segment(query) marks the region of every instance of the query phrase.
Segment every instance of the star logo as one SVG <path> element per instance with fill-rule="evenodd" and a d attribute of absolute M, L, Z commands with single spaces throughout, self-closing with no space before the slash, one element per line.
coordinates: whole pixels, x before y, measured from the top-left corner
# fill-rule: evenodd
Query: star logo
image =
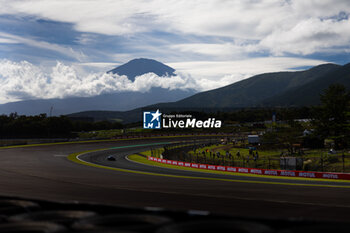
<path fill-rule="evenodd" d="M 161 117 L 162 113 L 158 109 L 157 111 L 153 111 L 143 112 L 143 128 L 146 129 L 160 129 L 161 127 Z"/>
<path fill-rule="evenodd" d="M 159 120 L 159 116 L 161 116 L 161 113 L 159 113 L 159 108 L 155 113 L 151 113 L 151 114 L 153 117 L 151 121 L 152 122 L 157 119 L 158 122 Z"/>

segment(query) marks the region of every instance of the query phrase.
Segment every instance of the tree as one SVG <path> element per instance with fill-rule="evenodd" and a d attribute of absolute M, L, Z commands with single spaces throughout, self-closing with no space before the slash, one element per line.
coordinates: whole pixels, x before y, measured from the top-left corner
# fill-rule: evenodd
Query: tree
<path fill-rule="evenodd" d="M 350 94 L 343 85 L 339 84 L 332 84 L 320 95 L 321 105 L 315 109 L 315 118 L 313 123 L 316 130 L 316 134 L 322 137 L 323 139 L 330 138 L 334 140 L 336 148 L 345 147 L 347 143 L 347 138 L 349 138 L 349 112 Z"/>

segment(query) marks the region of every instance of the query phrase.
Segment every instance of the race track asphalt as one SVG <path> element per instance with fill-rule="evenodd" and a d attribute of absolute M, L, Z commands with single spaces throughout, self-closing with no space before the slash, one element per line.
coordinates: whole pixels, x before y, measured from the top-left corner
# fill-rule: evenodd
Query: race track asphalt
<path fill-rule="evenodd" d="M 338 221 L 350 221 L 350 182 L 325 182 L 305 180 L 288 180 L 239 176 L 227 176 L 154 167 L 134 163 L 125 159 L 126 155 L 145 150 L 150 147 L 141 145 L 181 140 L 177 138 L 164 138 L 162 139 L 151 139 L 127 140 L 110 142 L 67 144 L 30 147 L 8 148 L 0 148 L 0 195 L 59 201 L 79 201 L 115 205 L 121 205 L 135 207 L 143 207 L 148 206 L 169 208 L 175 210 L 206 210 L 216 213 L 221 213 L 234 216 L 266 218 L 298 218 Z M 67 159 L 68 154 L 85 151 L 113 147 L 122 147 L 111 151 L 100 151 L 82 155 L 81 159 L 97 163 L 126 169 L 149 172 L 160 174 L 167 174 L 187 177 L 177 177 L 141 174 L 98 168 L 75 163 Z M 232 181 L 185 178 L 194 177 L 224 178 Z M 118 160 L 110 162 L 105 160 L 106 156 L 114 153 Z M 283 184 L 267 183 L 271 181 L 287 183 Z M 319 186 L 308 186 L 315 184 Z"/>

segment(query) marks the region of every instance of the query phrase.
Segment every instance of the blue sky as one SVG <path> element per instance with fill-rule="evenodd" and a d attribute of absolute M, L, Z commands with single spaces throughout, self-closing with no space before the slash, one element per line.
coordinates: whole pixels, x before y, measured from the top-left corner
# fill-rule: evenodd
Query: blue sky
<path fill-rule="evenodd" d="M 33 92 L 18 96 L 8 95 L 23 88 L 23 82 L 36 83 L 30 75 L 23 75 L 24 71 L 43 78 L 42 82 L 49 83 L 56 78 L 69 81 L 73 78 L 81 81 L 88 75 L 96 75 L 135 58 L 143 57 L 156 59 L 173 67 L 187 80 L 199 90 L 206 90 L 232 83 L 259 73 L 299 69 L 329 62 L 343 65 L 350 62 L 350 4 L 345 0 L 325 0 L 321 1 L 311 0 L 261 1 L 257 0 L 237 1 L 213 0 L 204 1 L 194 0 L 151 0 L 147 1 L 107 0 L 96 1 L 80 0 L 75 1 L 61 0 L 0 0 L 0 82 L 6 89 L 0 95 L 0 103 L 23 99 L 25 95 L 34 98 L 48 98 L 52 96 L 46 94 Z M 31 89 L 43 89 L 43 83 Z M 71 77 L 61 77 L 69 73 Z M 58 70 L 64 74 L 57 75 Z"/>

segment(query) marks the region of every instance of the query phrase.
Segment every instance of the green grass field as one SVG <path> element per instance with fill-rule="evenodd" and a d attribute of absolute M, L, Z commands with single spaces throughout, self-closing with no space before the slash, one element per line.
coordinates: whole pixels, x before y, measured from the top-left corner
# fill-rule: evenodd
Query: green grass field
<path fill-rule="evenodd" d="M 328 151 L 319 149 L 317 150 L 307 150 L 302 154 L 288 155 L 288 151 L 286 149 L 274 150 L 257 150 L 253 151 L 253 154 L 249 154 L 249 149 L 243 148 L 238 148 L 231 144 L 227 145 L 215 145 L 207 147 L 199 148 L 194 151 L 187 152 L 192 156 L 193 162 L 204 162 L 214 164 L 249 167 L 255 167 L 275 169 L 280 169 L 280 158 L 282 153 L 286 156 L 291 156 L 302 157 L 304 161 L 309 161 L 302 168 L 306 170 L 313 170 L 335 172 L 350 172 L 350 151 L 344 151 L 344 163 L 342 157 L 343 152 L 341 151 L 336 154 L 329 154 Z M 218 153 L 225 156 L 218 157 L 212 155 Z M 255 161 L 254 159 L 255 154 L 258 153 L 258 157 Z M 227 153 L 231 153 L 232 157 L 226 156 Z"/>
<path fill-rule="evenodd" d="M 249 155 L 249 149 L 243 148 L 236 148 L 232 144 L 228 145 L 214 145 L 196 149 L 195 151 L 188 151 L 189 157 L 185 161 L 200 163 L 221 165 L 243 167 L 268 168 L 269 169 L 281 169 L 280 164 L 280 157 L 282 152 L 287 153 L 287 150 L 258 150 L 258 157 L 255 161 L 253 155 Z M 330 155 L 324 150 L 310 150 L 301 155 L 288 155 L 291 156 L 301 156 L 306 162 L 301 170 L 337 172 L 350 172 L 350 154 L 348 151 L 343 154 L 345 155 L 344 162 L 344 166 L 343 168 L 342 152 L 335 155 Z M 143 152 L 140 154 L 159 158 L 164 151 L 163 147 L 156 149 Z M 212 156 L 218 152 L 223 156 L 217 157 L 216 155 Z M 231 153 L 232 157 L 226 156 L 226 152 Z M 236 156 L 238 151 L 241 156 Z M 254 155 L 256 155 L 256 151 L 254 151 Z M 323 159 L 323 163 L 322 165 L 321 159 Z"/>

